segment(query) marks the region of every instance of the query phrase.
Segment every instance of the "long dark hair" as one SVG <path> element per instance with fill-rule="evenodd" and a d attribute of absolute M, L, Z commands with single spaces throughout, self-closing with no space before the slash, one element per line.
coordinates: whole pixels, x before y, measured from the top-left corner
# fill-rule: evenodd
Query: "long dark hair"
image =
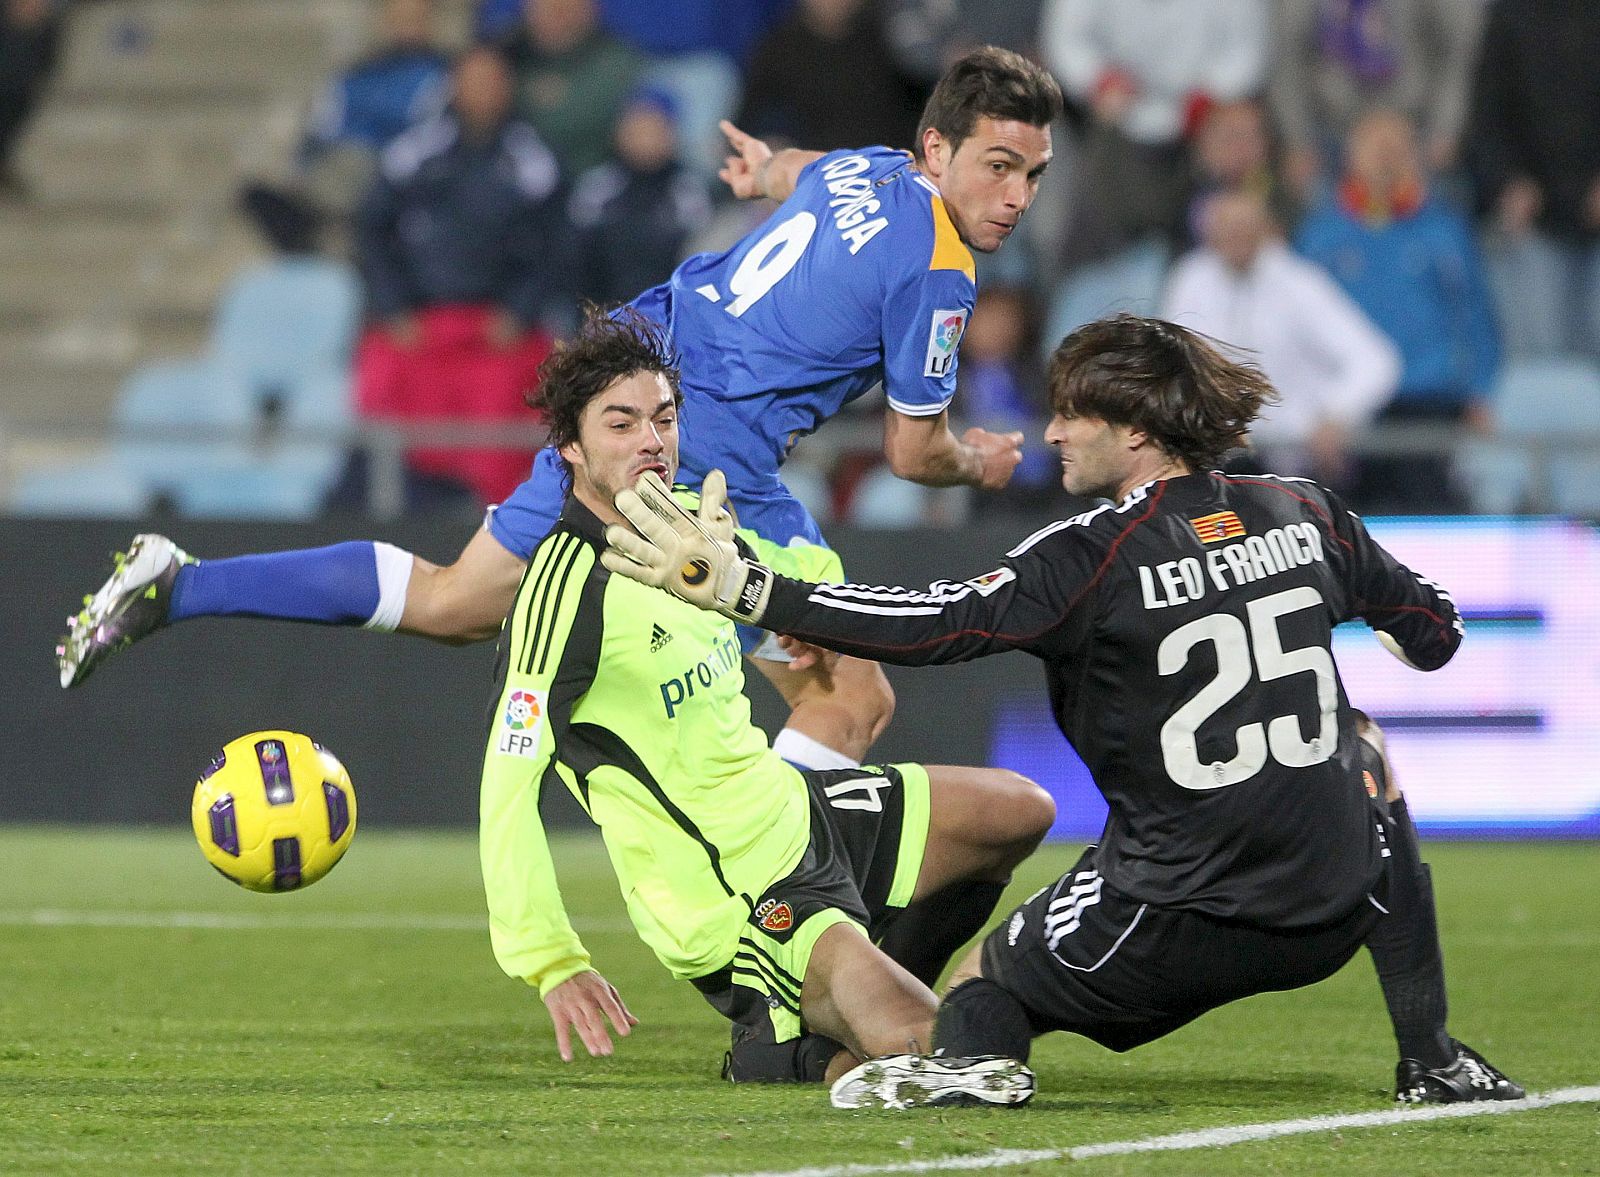
<path fill-rule="evenodd" d="M 1052 410 L 1069 417 L 1088 416 L 1144 431 L 1169 454 L 1196 471 L 1214 468 L 1228 450 L 1244 443 L 1249 427 L 1266 404 L 1278 401 L 1278 394 L 1257 365 L 1227 357 L 1215 340 L 1168 321 L 1123 314 L 1084 325 L 1066 336 L 1056 348 L 1049 363 L 1048 384 Z"/>

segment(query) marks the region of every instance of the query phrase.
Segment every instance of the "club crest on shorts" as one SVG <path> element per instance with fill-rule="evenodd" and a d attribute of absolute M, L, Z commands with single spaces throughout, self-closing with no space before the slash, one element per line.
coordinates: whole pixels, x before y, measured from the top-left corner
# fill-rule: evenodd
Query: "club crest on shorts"
<path fill-rule="evenodd" d="M 781 932 L 789 930 L 793 926 L 794 913 L 787 901 L 768 899 L 759 906 L 754 913 L 754 917 L 759 926 L 768 931 Z"/>

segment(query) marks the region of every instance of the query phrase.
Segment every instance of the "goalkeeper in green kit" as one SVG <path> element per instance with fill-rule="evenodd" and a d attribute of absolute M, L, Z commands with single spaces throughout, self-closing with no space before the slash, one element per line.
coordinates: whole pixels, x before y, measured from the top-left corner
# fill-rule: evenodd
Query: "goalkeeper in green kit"
<path fill-rule="evenodd" d="M 537 987 L 550 1012 L 561 1056 L 572 1059 L 572 1031 L 592 1055 L 605 1055 L 636 1023 L 618 992 L 595 970 L 564 911 L 537 804 L 544 788 L 566 788 L 601 829 L 635 929 L 673 976 L 691 982 L 734 1026 L 725 1076 L 736 1081 L 822 1081 L 871 1056 L 924 1049 L 913 1028 L 929 1024 L 936 1002 L 929 986 L 952 953 L 984 926 L 1013 867 L 1035 848 L 1055 815 L 1050 797 L 1028 780 L 1004 770 L 903 765 L 801 772 L 776 755 L 750 720 L 737 637 L 732 622 L 608 571 L 600 561 L 606 524 L 621 521 L 612 498 L 648 471 L 670 485 L 677 463 L 679 393 L 674 363 L 658 330 L 642 320 L 590 314 L 581 333 L 551 358 L 540 386 L 553 441 L 571 478 L 562 518 L 534 554 L 501 636 L 499 698 L 490 721 L 481 788 L 481 853 L 495 957 L 507 973 Z M 1032 1093 L 1032 1074 L 1012 1060 L 945 1059 L 927 1084 L 931 1102 L 1018 1103 Z M 730 540 L 736 535 L 718 476 L 682 501 L 708 530 Z M 763 560 L 785 566 L 788 551 L 741 533 Z"/>

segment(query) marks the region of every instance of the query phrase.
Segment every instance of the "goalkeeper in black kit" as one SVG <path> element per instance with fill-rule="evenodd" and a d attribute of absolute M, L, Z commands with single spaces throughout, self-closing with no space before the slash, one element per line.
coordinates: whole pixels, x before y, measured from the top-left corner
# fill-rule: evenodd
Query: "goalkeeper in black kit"
<path fill-rule="evenodd" d="M 1026 1061 L 1034 1036 L 1067 1029 L 1121 1052 L 1159 1038 L 1215 1007 L 1258 992 L 1299 988 L 1332 975 L 1365 944 L 1373 956 L 1400 1049 L 1396 1096 L 1403 1103 L 1522 1098 L 1523 1089 L 1446 1031 L 1446 995 L 1430 877 L 1376 727 L 1348 702 L 1331 653 L 1334 626 L 1359 616 L 1397 657 L 1423 671 L 1444 666 L 1461 644 L 1463 622 L 1446 592 L 1393 559 L 1329 490 L 1303 479 L 1222 475 L 1213 469 L 1275 393 L 1256 367 L 1230 360 L 1202 336 L 1165 321 L 1118 315 L 1067 335 L 1051 357 L 1049 442 L 1059 451 L 1065 489 L 1106 504 L 1039 530 L 1012 549 L 997 569 L 968 581 L 939 581 L 925 589 L 805 583 L 780 576 L 701 530 L 647 477 L 616 501 L 636 530 L 611 526 L 606 566 L 733 617 L 860 657 L 908 666 L 956 662 L 1016 649 L 1040 658 L 1056 723 L 1089 768 L 1110 809 L 1103 835 L 1069 872 L 1018 907 L 959 965 L 927 1036 L 936 1053 L 870 1059 L 833 1085 L 833 1103 L 846 1107 L 964 1101 L 963 1077 L 941 1059 L 993 1055 Z"/>

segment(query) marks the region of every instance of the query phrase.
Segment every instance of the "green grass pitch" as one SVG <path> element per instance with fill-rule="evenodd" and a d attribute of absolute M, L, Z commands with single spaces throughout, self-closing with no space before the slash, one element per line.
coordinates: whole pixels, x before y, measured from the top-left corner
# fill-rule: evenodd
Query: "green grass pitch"
<path fill-rule="evenodd" d="M 702 1174 L 891 1165 L 1009 1149 L 1054 1149 L 1192 1130 L 1389 1108 L 1394 1049 L 1368 958 L 1314 989 L 1257 998 L 1217 1012 L 1163 1041 L 1122 1057 L 1061 1034 L 1041 1041 L 1034 1056 L 1041 1092 L 1026 1110 L 837 1113 L 819 1088 L 732 1088 L 716 1078 L 727 1031 L 689 986 L 671 981 L 630 933 L 599 841 L 574 836 L 555 845 L 568 906 L 599 967 L 619 988 L 642 1023 L 611 1059 L 560 1064 L 541 1002 L 498 972 L 488 947 L 473 841 L 469 835 L 360 831 L 344 864 L 306 893 L 264 897 L 238 891 L 209 870 L 185 830 L 0 829 L 0 1173 L 337 1173 Z M 1453 1030 L 1535 1091 L 1600 1083 L 1600 845 L 1431 845 L 1451 984 Z M 1511 1115 L 1324 1132 L 1223 1148 L 1017 1165 L 996 1173 L 1171 1174 L 1600 1173 L 1600 1105 L 1588 1101 Z M 1020 871 L 1011 898 L 1019 898 L 1067 866 L 1076 848 L 1055 847 Z"/>

